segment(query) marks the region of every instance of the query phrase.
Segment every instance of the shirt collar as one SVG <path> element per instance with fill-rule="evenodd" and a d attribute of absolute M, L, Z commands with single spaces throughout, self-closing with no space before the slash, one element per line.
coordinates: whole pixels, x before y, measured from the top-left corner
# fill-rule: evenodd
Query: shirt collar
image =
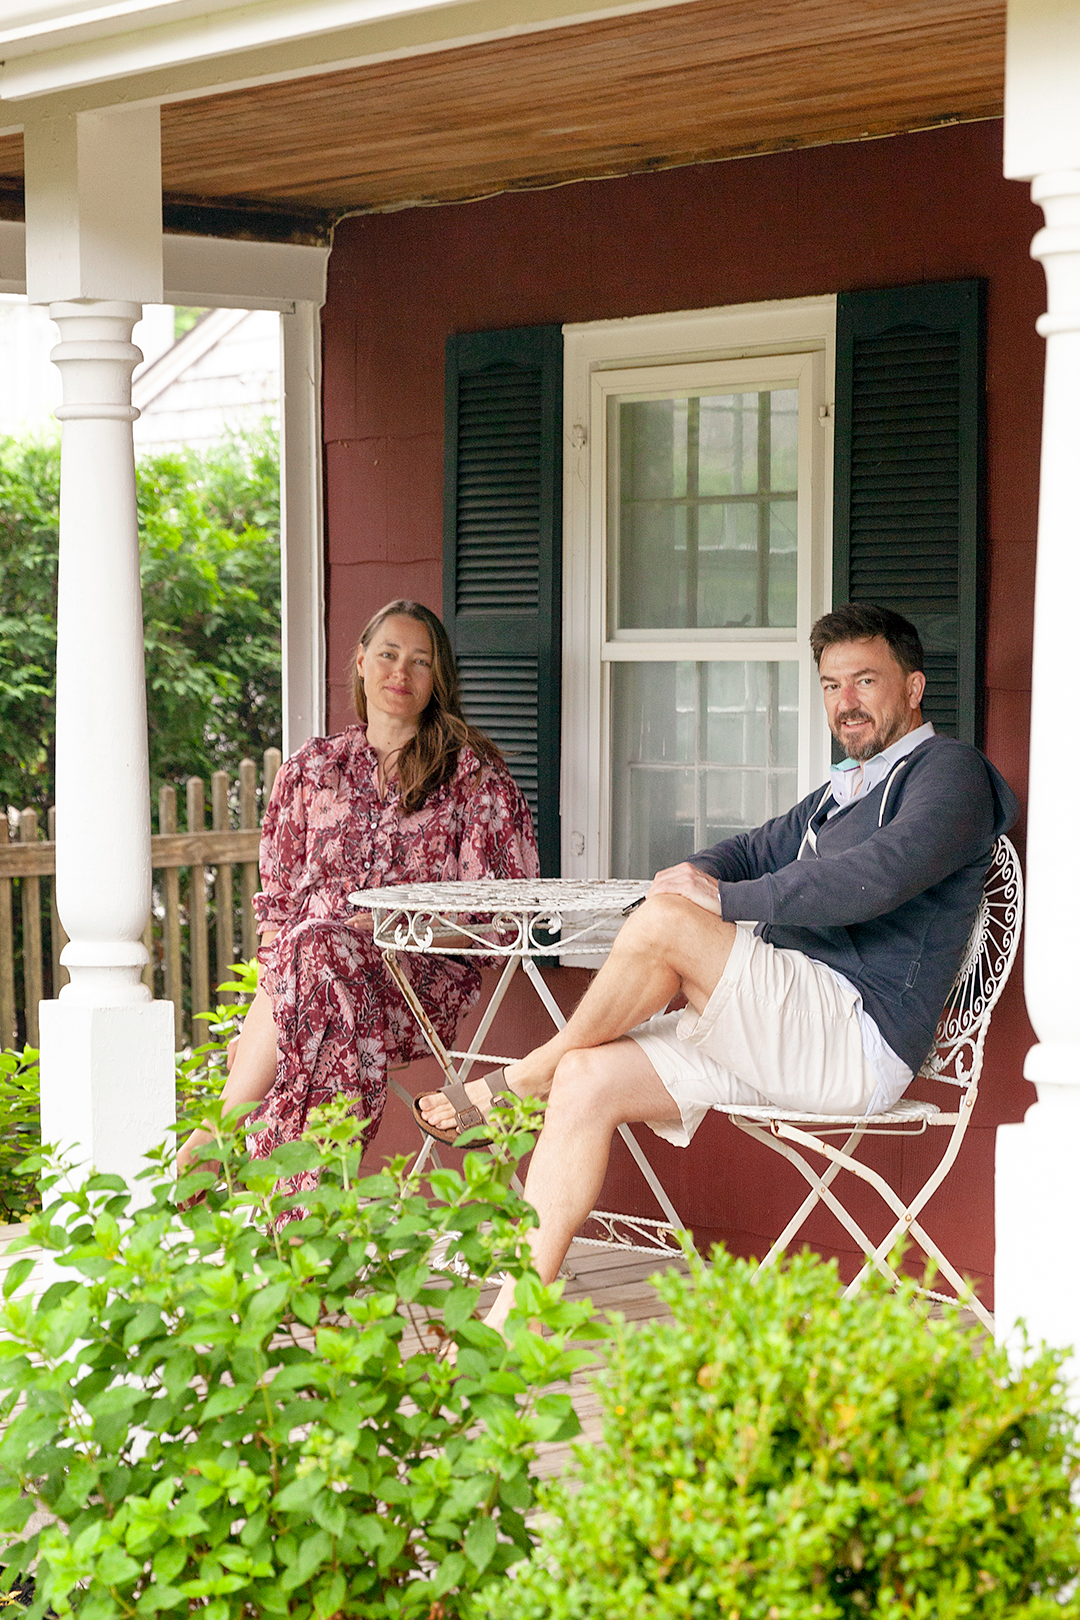
<path fill-rule="evenodd" d="M 830 775 L 834 800 L 838 809 L 868 794 L 882 782 L 896 764 L 925 741 L 936 734 L 932 723 L 926 722 L 903 736 L 876 755 L 861 764 L 861 777 L 858 773 L 859 762 L 847 760 L 832 768 Z"/>

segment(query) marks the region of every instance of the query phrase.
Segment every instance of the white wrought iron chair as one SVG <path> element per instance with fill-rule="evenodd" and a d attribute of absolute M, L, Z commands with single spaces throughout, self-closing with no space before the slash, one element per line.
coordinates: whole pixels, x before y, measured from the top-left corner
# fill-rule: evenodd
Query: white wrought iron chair
<path fill-rule="evenodd" d="M 934 1103 L 904 1098 L 887 1112 L 864 1117 L 787 1112 L 772 1107 L 721 1106 L 741 1130 L 784 1157 L 802 1174 L 812 1189 L 761 1262 L 761 1270 L 776 1262 L 820 1201 L 830 1209 L 867 1256 L 866 1263 L 845 1290 L 845 1298 L 856 1294 L 873 1268 L 895 1285 L 900 1280 L 886 1258 L 904 1233 L 919 1246 L 955 1290 L 953 1296 L 930 1288 L 921 1290 L 939 1301 L 965 1304 L 992 1333 L 993 1318 L 917 1219 L 955 1162 L 974 1109 L 990 1016 L 1010 973 L 1018 947 L 1023 911 L 1023 882 L 1016 851 L 1008 838 L 1000 837 L 995 844 L 981 902 L 958 973 L 937 1028 L 934 1045 L 918 1074 L 956 1088 L 961 1097 L 957 1112 L 943 1112 Z M 919 1135 L 932 1127 L 950 1131 L 944 1154 L 916 1196 L 906 1203 L 878 1172 L 853 1156 L 865 1135 Z M 833 1191 L 832 1185 L 841 1170 L 849 1171 L 876 1190 L 896 1219 L 884 1238 L 875 1244 Z M 804 1150 L 823 1156 L 829 1163 L 820 1174 L 804 1156 Z M 841 1148 L 827 1140 L 828 1136 L 847 1136 Z"/>

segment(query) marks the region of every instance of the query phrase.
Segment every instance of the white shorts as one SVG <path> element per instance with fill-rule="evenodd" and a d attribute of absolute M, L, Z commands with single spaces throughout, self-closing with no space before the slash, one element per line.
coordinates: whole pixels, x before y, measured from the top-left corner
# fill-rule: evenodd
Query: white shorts
<path fill-rule="evenodd" d="M 647 1122 L 654 1133 L 679 1146 L 687 1146 L 708 1110 L 722 1104 L 774 1105 L 799 1111 L 863 1115 L 869 1111 L 879 1080 L 865 1058 L 859 1017 L 860 998 L 853 988 L 844 988 L 825 966 L 800 951 L 776 948 L 741 926 L 722 976 L 700 1017 L 692 1009 L 659 1015 L 630 1031 L 679 1109 L 682 1123 Z"/>

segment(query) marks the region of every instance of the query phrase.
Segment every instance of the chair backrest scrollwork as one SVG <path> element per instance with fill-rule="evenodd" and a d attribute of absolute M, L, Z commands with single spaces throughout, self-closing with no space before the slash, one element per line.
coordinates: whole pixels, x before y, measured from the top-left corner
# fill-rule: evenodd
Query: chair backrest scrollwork
<path fill-rule="evenodd" d="M 982 1065 L 984 1043 L 991 1014 L 1011 971 L 1019 944 L 1023 910 L 1023 880 L 1016 851 L 1009 839 L 1003 836 L 996 841 L 984 885 L 983 895 L 957 975 L 937 1027 L 934 1046 L 918 1073 L 923 1077 L 935 1079 L 969 1090 L 978 1080 Z"/>

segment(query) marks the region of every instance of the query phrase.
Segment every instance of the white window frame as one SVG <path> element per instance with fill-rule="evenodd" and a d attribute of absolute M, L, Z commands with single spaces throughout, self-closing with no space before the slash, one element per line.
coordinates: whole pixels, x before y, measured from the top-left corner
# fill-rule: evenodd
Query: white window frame
<path fill-rule="evenodd" d="M 564 573 L 562 749 L 562 868 L 564 876 L 585 879 L 608 877 L 610 853 L 610 668 L 617 661 L 791 659 L 799 664 L 798 795 L 805 795 L 828 774 L 830 742 L 808 640 L 809 625 L 831 604 L 833 402 L 836 298 L 831 296 L 564 326 Z M 799 388 L 799 546 L 796 630 L 689 630 L 666 633 L 665 640 L 642 631 L 608 632 L 608 473 L 606 449 L 608 402 L 613 396 L 666 396 L 701 386 L 736 391 L 762 382 Z"/>
<path fill-rule="evenodd" d="M 321 410 L 321 337 L 319 312 L 325 300 L 328 248 L 168 234 L 163 235 L 164 302 L 202 307 L 276 310 L 281 316 L 281 528 L 283 752 L 288 755 L 325 728 L 326 679 L 325 668 Z M 25 226 L 20 222 L 0 221 L 0 292 L 25 293 Z"/>

